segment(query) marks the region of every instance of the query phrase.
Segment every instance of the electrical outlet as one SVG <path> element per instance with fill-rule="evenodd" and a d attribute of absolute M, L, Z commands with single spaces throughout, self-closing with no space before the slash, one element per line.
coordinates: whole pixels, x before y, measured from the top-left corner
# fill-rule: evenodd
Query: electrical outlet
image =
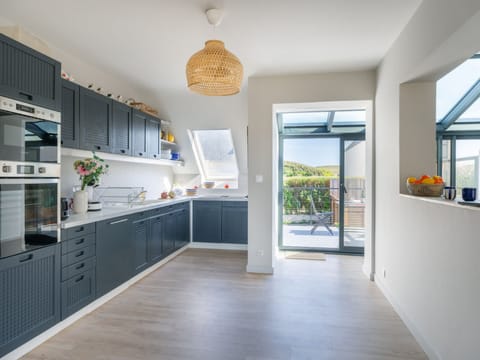
<path fill-rule="evenodd" d="M 262 250 L 258 250 L 257 253 L 258 255 L 263 257 L 264 255 L 264 251 Z"/>

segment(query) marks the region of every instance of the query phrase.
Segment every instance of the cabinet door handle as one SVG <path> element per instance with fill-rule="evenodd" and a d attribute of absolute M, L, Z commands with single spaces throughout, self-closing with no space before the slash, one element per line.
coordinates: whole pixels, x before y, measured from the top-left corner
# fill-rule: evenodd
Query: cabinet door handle
<path fill-rule="evenodd" d="M 75 245 L 79 245 L 83 243 L 84 243 L 85 239 L 86 238 L 82 238 L 78 240 L 75 242 Z"/>
<path fill-rule="evenodd" d="M 139 156 L 143 156 L 143 152 L 142 154 L 140 151 Z"/>
<path fill-rule="evenodd" d="M 74 231 L 77 233 L 84 231 L 84 227 L 82 226 Z"/>
<path fill-rule="evenodd" d="M 26 262 L 32 260 L 34 256 L 33 254 L 30 254 L 28 255 L 18 261 L 21 263 Z"/>
<path fill-rule="evenodd" d="M 33 100 L 33 96 L 32 95 L 25 92 L 19 92 L 19 95 L 31 101 Z"/>
<path fill-rule="evenodd" d="M 82 256 L 86 253 L 83 251 L 81 251 L 74 256 L 77 257 L 77 258 Z"/>
<path fill-rule="evenodd" d="M 157 154 L 154 154 L 153 157 L 156 158 L 157 156 Z"/>
<path fill-rule="evenodd" d="M 82 275 L 74 281 L 77 283 L 83 280 L 84 279 L 84 275 Z"/>
<path fill-rule="evenodd" d="M 128 222 L 128 218 L 126 218 L 124 219 L 119 220 L 117 221 L 111 222 L 108 224 L 113 225 L 126 222 L 127 220 Z"/>
<path fill-rule="evenodd" d="M 77 266 L 74 268 L 77 270 L 81 269 L 85 267 L 85 263 L 82 263 Z"/>
<path fill-rule="evenodd" d="M 122 150 L 124 149 L 120 150 L 122 154 L 125 154 L 126 152 L 126 150 Z"/>
<path fill-rule="evenodd" d="M 101 150 L 101 146 L 95 146 L 96 150 Z"/>

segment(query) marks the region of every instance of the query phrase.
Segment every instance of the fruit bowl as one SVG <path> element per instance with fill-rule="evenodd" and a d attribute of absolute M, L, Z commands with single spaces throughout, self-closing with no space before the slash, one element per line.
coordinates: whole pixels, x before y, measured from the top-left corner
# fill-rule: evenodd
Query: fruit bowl
<path fill-rule="evenodd" d="M 444 185 L 443 183 L 435 184 L 419 184 L 411 183 L 407 182 L 407 190 L 408 190 L 410 194 L 417 196 L 439 197 L 443 194 Z"/>

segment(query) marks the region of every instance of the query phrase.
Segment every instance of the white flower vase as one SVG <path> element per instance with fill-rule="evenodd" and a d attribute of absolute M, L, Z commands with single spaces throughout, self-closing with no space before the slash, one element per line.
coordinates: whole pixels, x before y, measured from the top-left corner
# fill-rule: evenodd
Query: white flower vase
<path fill-rule="evenodd" d="M 73 208 L 75 213 L 78 214 L 86 214 L 88 210 L 88 192 L 84 190 L 80 190 L 75 192 L 74 193 Z"/>

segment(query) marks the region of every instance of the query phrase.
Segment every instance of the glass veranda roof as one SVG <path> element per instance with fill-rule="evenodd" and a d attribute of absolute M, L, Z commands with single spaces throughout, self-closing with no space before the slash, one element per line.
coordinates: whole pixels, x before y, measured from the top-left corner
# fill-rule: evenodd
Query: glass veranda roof
<path fill-rule="evenodd" d="M 442 78 L 437 82 L 436 115 L 437 129 L 441 131 L 480 131 L 480 53 L 475 55 L 460 65 Z"/>
<path fill-rule="evenodd" d="M 279 126 L 280 132 L 286 131 L 290 133 L 310 133 L 314 134 L 325 133 L 333 133 L 360 132 L 364 130 L 366 119 L 366 114 L 365 110 L 333 110 L 329 111 L 292 112 L 279 114 Z"/>

